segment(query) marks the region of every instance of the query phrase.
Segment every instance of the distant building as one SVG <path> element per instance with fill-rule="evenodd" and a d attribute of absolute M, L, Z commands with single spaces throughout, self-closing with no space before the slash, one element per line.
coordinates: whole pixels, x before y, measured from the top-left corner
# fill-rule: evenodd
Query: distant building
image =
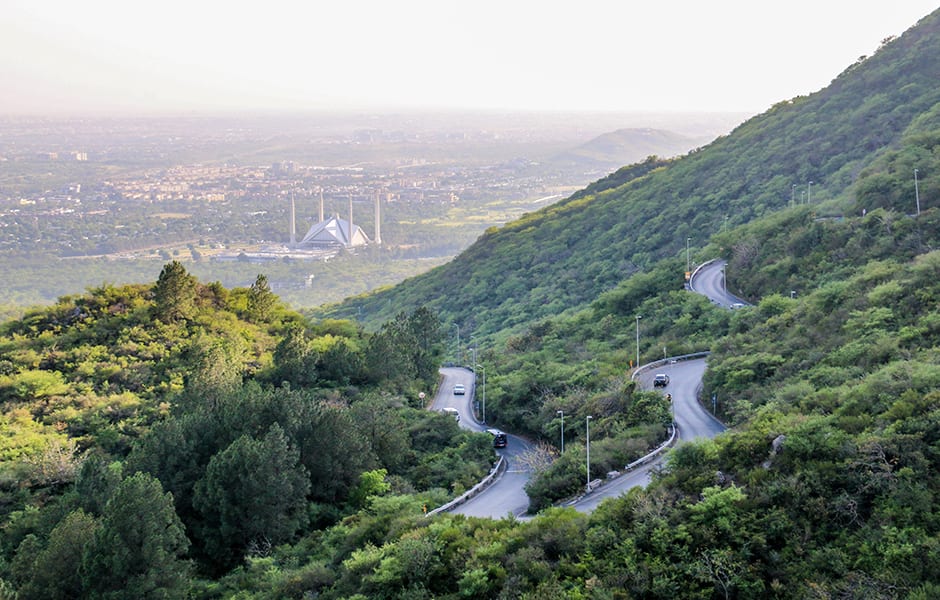
<path fill-rule="evenodd" d="M 354 225 L 348 221 L 335 216 L 313 225 L 296 247 L 301 250 L 306 247 L 319 249 L 333 247 L 341 247 L 346 248 L 364 246 L 370 243 L 369 239 L 360 227 Z"/>
<path fill-rule="evenodd" d="M 353 223 L 353 207 L 352 198 L 349 199 L 349 219 L 345 220 L 337 216 L 324 219 L 323 198 L 321 190 L 320 199 L 320 221 L 311 226 L 307 233 L 300 241 L 296 242 L 295 231 L 296 225 L 294 196 L 291 197 L 289 238 L 291 248 L 299 250 L 315 250 L 361 247 L 372 243 L 381 244 L 380 224 L 381 220 L 379 194 L 375 193 L 375 208 L 376 236 L 373 243 L 362 229 Z"/>

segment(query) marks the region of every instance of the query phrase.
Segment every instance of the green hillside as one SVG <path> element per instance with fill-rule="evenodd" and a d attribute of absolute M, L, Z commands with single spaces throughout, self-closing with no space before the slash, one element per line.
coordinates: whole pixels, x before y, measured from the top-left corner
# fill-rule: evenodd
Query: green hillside
<path fill-rule="evenodd" d="M 940 55 L 939 11 L 845 72 L 823 91 L 777 105 L 706 148 L 674 160 L 649 159 L 613 173 L 556 205 L 486 234 L 454 262 L 388 290 L 324 309 L 314 323 L 282 307 L 261 275 L 252 287 L 231 290 L 197 281 L 178 263 L 168 263 L 155 284 L 91 289 L 0 328 L 0 598 L 394 599 L 853 598 L 924 600 L 940 597 Z M 474 518 L 424 512 L 480 479 L 494 456 L 487 436 L 460 431 L 451 418 L 423 410 L 418 392 L 432 388 L 454 328 L 483 344 L 476 356 L 487 367 L 487 421 L 541 440 L 543 465 L 530 482 L 532 520 Z M 703 388 L 731 429 L 713 440 L 678 445 L 647 487 L 605 502 L 590 516 L 550 506 L 584 484 L 586 455 L 577 425 L 591 415 L 591 473 L 621 466 L 663 439 L 670 414 L 662 395 L 639 391 L 628 375 L 642 314 L 641 360 L 711 349 Z M 698 258 L 724 257 L 730 285 L 756 305 L 729 312 L 682 288 L 688 237 Z M 550 448 L 559 432 L 558 410 L 567 415 L 565 453 Z M 358 315 L 360 309 L 371 330 L 323 315 Z M 787 206 L 811 190 L 811 202 Z"/>
<path fill-rule="evenodd" d="M 899 144 L 911 128 L 926 129 L 940 118 L 935 108 L 940 98 L 940 15 L 934 13 L 897 40 L 884 44 L 874 55 L 851 66 L 822 91 L 780 103 L 711 144 L 678 160 L 646 162 L 614 174 L 605 182 L 501 228 L 490 230 L 454 261 L 380 293 L 351 299 L 320 314 L 362 317 L 368 323 L 383 321 L 401 307 L 427 305 L 440 313 L 442 321 L 455 323 L 480 337 L 584 305 L 628 276 L 650 268 L 657 260 L 683 253 L 689 237 L 693 248 L 703 247 L 713 233 L 779 210 L 808 190 L 814 204 L 834 199 L 844 200 L 843 207 L 852 207 L 852 184 L 862 170 Z M 936 187 L 940 174 L 922 171 L 923 185 Z"/>

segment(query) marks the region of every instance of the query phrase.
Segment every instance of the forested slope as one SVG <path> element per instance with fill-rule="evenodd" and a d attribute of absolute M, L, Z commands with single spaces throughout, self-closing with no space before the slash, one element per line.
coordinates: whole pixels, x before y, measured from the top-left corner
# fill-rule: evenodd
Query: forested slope
<path fill-rule="evenodd" d="M 940 596 L 940 318 L 940 112 L 940 11 L 812 96 L 782 103 L 699 152 L 671 161 L 650 160 L 620 170 L 560 203 L 486 235 L 456 261 L 392 290 L 335 307 L 331 315 L 364 309 L 374 334 L 346 320 L 309 323 L 279 305 L 261 276 L 249 290 L 197 282 L 177 263 L 168 264 L 154 285 L 97 288 L 0 328 L 0 501 L 0 597 L 177 598 L 876 598 L 923 600 Z M 621 465 L 661 439 L 670 413 L 663 396 L 638 391 L 629 376 L 629 361 L 711 348 L 705 386 L 732 429 L 714 440 L 678 446 L 648 487 L 603 504 L 592 516 L 553 508 L 527 522 L 424 515 L 427 506 L 463 489 L 483 473 L 493 455 L 487 437 L 459 431 L 452 419 L 420 410 L 418 392 L 432 387 L 448 334 L 428 303 L 463 330 L 492 335 L 482 355 L 488 378 L 488 418 L 542 439 L 545 461 L 531 488 L 538 509 L 579 488 L 586 473 L 582 425 L 592 417 L 591 473 Z M 729 261 L 729 280 L 757 305 L 728 312 L 681 288 L 686 238 Z M 797 190 L 813 181 L 813 204 L 785 208 Z M 564 411 L 567 444 L 560 456 L 546 444 L 560 434 L 559 411 Z M 913 168 L 919 170 L 922 211 L 917 215 L 909 190 Z"/>
<path fill-rule="evenodd" d="M 814 202 L 844 195 L 861 170 L 900 141 L 905 131 L 940 101 L 940 13 L 934 13 L 896 40 L 884 44 L 874 55 L 851 66 L 826 88 L 811 95 L 782 102 L 709 145 L 680 159 L 643 163 L 552 206 L 498 229 L 490 230 L 454 261 L 381 293 L 351 299 L 320 314 L 355 316 L 380 322 L 403 307 L 426 304 L 441 315 L 442 320 L 485 335 L 590 303 L 597 295 L 633 273 L 647 269 L 657 260 L 680 253 L 690 236 L 694 247 L 704 246 L 709 236 L 725 227 L 744 223 L 787 205 L 807 190 Z M 924 184 L 936 186 L 940 174 L 923 172 Z"/>
<path fill-rule="evenodd" d="M 0 598 L 188 598 L 196 576 L 217 577 L 245 560 L 361 510 L 373 495 L 394 492 L 423 503 L 440 504 L 479 481 L 495 459 L 489 436 L 459 429 L 451 417 L 427 411 L 418 393 L 436 388 L 441 352 L 439 320 L 425 309 L 403 313 L 370 335 L 351 322 L 329 321 L 312 326 L 280 303 L 261 275 L 250 288 L 225 289 L 219 284 L 202 284 L 177 262 L 166 264 L 157 283 L 94 288 L 0 326 Z"/>

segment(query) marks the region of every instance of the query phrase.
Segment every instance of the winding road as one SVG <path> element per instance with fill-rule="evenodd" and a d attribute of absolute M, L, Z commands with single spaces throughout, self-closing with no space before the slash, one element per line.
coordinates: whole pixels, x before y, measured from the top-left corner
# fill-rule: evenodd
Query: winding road
<path fill-rule="evenodd" d="M 669 386 L 662 392 L 672 394 L 674 417 L 680 440 L 688 441 L 714 437 L 726 428 L 697 402 L 698 393 L 706 366 L 706 358 L 682 361 L 671 361 L 654 369 L 645 369 L 636 378 L 642 389 L 652 389 L 652 379 L 656 373 L 666 373 L 670 378 Z M 498 451 L 507 462 L 507 470 L 486 489 L 466 502 L 454 508 L 451 512 L 472 516 L 498 518 L 510 515 L 522 517 L 530 504 L 524 488 L 532 473 L 524 466 L 520 456 L 532 449 L 530 442 L 510 434 L 507 448 Z M 476 421 L 471 410 L 475 378 L 473 371 L 464 368 L 452 367 L 439 370 L 443 377 L 441 387 L 430 409 L 438 410 L 448 407 L 457 408 L 460 413 L 461 427 L 483 432 L 487 427 Z M 651 471 L 661 466 L 663 458 L 661 454 L 653 460 L 603 484 L 594 490 L 569 504 L 581 512 L 591 512 L 605 499 L 619 496 L 634 487 L 647 485 Z M 689 283 L 689 290 L 705 295 L 715 304 L 730 309 L 747 303 L 727 292 L 724 286 L 724 269 L 727 261 L 718 260 L 703 264 L 696 269 Z M 466 396 L 453 396 L 453 385 L 463 383 L 469 392 Z"/>
<path fill-rule="evenodd" d="M 735 296 L 727 291 L 725 278 L 726 260 L 718 259 L 706 263 L 700 266 L 694 271 L 689 283 L 689 290 L 704 295 L 717 305 L 727 308 L 733 308 L 737 305 L 750 305 L 745 301 Z"/>
<path fill-rule="evenodd" d="M 529 505 L 529 500 L 524 488 L 531 475 L 531 471 L 521 460 L 522 455 L 532 451 L 532 444 L 523 438 L 509 434 L 506 448 L 495 450 L 506 462 L 506 467 L 502 474 L 488 487 L 476 496 L 454 508 L 451 512 L 464 515 L 497 518 L 510 515 L 521 516 L 525 514 Z M 470 406 L 475 398 L 475 373 L 469 369 L 458 367 L 440 368 L 443 377 L 440 389 L 430 409 L 440 410 L 446 407 L 457 408 L 460 414 L 460 426 L 474 431 L 484 431 L 489 427 L 476 421 Z M 453 395 L 453 386 L 459 383 L 464 384 L 468 394 L 460 396 Z"/>

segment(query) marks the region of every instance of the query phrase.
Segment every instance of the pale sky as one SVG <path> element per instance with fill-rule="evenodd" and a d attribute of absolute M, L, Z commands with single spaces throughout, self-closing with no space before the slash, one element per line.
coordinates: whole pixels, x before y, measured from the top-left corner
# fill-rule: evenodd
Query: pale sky
<path fill-rule="evenodd" d="M 821 89 L 861 55 L 871 55 L 886 36 L 899 35 L 938 7 L 937 0 L 593 0 L 305 0 L 0 0 L 0 114 L 185 111 L 351 108 L 450 108 L 643 111 L 677 110 L 761 112 L 777 102 Z"/>

